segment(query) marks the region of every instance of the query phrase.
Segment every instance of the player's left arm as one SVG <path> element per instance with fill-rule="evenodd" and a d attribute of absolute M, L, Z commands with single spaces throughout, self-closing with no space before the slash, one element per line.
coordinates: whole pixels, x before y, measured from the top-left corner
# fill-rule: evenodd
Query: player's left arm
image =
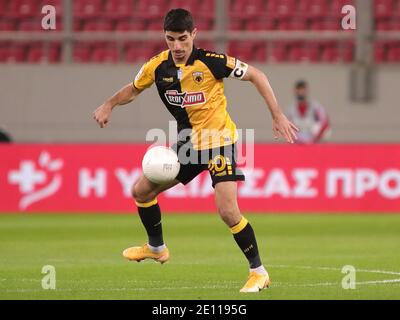
<path fill-rule="evenodd" d="M 250 65 L 249 64 L 247 70 L 242 70 L 246 72 L 240 80 L 249 81 L 256 87 L 258 91 L 264 99 L 268 107 L 272 117 L 273 123 L 273 132 L 275 138 L 281 137 L 285 139 L 290 143 L 294 143 L 294 141 L 297 137 L 296 133 L 300 130 L 290 121 L 288 119 L 283 112 L 278 103 L 272 88 L 267 77 L 263 72 L 256 68 Z"/>

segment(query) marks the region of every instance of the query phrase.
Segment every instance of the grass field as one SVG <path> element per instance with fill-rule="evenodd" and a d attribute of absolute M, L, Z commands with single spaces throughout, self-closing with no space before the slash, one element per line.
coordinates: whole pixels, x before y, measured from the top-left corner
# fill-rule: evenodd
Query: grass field
<path fill-rule="evenodd" d="M 246 280 L 248 272 L 247 263 L 235 243 L 230 232 L 216 215 L 163 215 L 165 240 L 171 252 L 171 259 L 165 266 L 149 261 L 139 263 L 125 261 L 121 255 L 123 249 L 132 245 L 142 245 L 146 240 L 144 230 L 137 215 L 69 215 L 1 215 L 0 220 L 0 299 L 215 299 L 400 299 L 400 215 L 246 215 L 255 229 L 263 261 L 267 267 L 273 282 L 272 287 L 257 294 L 239 294 L 239 290 Z M 43 265 L 53 265 L 56 270 L 56 290 L 44 290 L 41 286 Z M 356 267 L 356 289 L 342 289 L 341 282 L 345 275 L 341 271 L 344 264 Z"/>

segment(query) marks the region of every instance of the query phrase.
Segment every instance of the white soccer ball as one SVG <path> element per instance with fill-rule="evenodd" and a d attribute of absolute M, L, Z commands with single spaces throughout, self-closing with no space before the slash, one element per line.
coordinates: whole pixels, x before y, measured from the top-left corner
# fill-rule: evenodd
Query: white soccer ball
<path fill-rule="evenodd" d="M 180 164 L 178 160 L 178 157 L 175 151 L 168 147 L 162 146 L 153 147 L 147 151 L 143 158 L 142 165 L 142 169 L 145 176 L 151 181 L 158 184 L 162 184 L 170 182 L 175 179 L 179 172 L 180 168 Z"/>

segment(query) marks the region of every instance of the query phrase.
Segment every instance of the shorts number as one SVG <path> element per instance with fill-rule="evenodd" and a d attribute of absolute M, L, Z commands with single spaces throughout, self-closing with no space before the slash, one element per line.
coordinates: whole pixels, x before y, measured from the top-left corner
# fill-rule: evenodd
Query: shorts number
<path fill-rule="evenodd" d="M 226 166 L 226 161 L 223 155 L 218 155 L 208 162 L 208 170 L 213 174 L 216 172 L 221 172 L 225 170 Z"/>

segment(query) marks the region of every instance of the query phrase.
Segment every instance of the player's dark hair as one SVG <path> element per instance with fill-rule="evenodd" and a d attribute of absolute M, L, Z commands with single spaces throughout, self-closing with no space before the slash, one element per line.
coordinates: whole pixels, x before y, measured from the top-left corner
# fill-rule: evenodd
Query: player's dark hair
<path fill-rule="evenodd" d="M 295 87 L 297 89 L 307 88 L 307 82 L 304 80 L 300 80 L 296 82 Z"/>
<path fill-rule="evenodd" d="M 194 28 L 194 24 L 192 14 L 188 11 L 184 9 L 180 8 L 176 9 L 173 9 L 168 12 L 165 17 L 164 22 L 164 31 L 179 32 L 183 32 L 187 31 L 190 33 L 192 32 Z"/>

